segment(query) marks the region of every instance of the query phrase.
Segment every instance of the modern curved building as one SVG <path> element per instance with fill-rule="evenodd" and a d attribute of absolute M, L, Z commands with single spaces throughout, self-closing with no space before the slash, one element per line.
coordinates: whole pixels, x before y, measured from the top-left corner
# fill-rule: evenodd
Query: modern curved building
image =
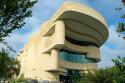
<path fill-rule="evenodd" d="M 21 62 L 21 66 L 20 73 L 19 77 L 35 79 L 39 80 L 58 81 L 70 81 L 70 78 L 74 75 L 79 74 L 87 70 L 93 70 L 98 68 L 97 64 L 100 60 L 100 54 L 99 47 L 104 44 L 108 37 L 108 34 L 107 25 L 103 17 L 97 12 L 93 9 L 85 5 L 82 5 L 78 3 L 68 2 L 66 2 L 60 7 L 52 17 L 52 18 L 43 24 L 42 25 L 40 31 L 35 34 L 31 37 L 29 41 L 24 47 L 17 58 Z M 68 83 L 70 82 L 65 82 Z"/>

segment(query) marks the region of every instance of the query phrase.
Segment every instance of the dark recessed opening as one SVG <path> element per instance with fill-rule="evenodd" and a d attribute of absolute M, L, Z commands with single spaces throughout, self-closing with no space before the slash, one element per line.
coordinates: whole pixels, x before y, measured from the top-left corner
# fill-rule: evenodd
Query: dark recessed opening
<path fill-rule="evenodd" d="M 73 44 L 79 45 L 82 46 L 90 46 L 95 45 L 93 46 L 99 47 L 94 43 L 86 41 L 80 41 L 70 38 L 66 36 L 66 38 L 65 36 L 66 40 Z"/>

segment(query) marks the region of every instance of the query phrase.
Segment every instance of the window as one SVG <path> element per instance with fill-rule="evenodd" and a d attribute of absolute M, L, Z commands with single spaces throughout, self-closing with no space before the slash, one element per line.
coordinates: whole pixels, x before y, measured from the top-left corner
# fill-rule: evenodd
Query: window
<path fill-rule="evenodd" d="M 77 63 L 95 63 L 97 61 L 90 59 L 86 58 L 86 54 L 82 53 L 77 53 L 64 50 L 61 50 L 59 54 L 59 58 L 66 61 Z"/>

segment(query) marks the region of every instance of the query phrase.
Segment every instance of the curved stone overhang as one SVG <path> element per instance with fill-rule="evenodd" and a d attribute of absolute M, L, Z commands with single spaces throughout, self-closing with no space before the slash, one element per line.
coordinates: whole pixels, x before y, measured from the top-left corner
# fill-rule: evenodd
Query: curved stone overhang
<path fill-rule="evenodd" d="M 44 29 L 41 29 L 42 34 L 44 35 L 51 29 L 54 22 L 58 20 L 63 20 L 65 22 L 66 30 L 66 36 L 71 37 L 69 38 L 75 39 L 81 41 L 86 41 L 94 43 L 99 47 L 107 40 L 109 34 L 107 29 L 107 25 L 103 17 L 97 12 L 93 9 L 85 5 L 82 5 L 78 3 L 68 2 L 67 2 L 63 4 L 56 12 L 52 17 L 46 24 L 47 28 L 45 27 L 42 28 Z"/>
<path fill-rule="evenodd" d="M 93 42 L 94 43 L 99 47 L 107 40 L 108 36 L 108 31 L 105 25 L 98 20 L 97 19 L 85 14 L 79 12 L 73 11 L 67 11 L 65 12 L 57 19 L 62 20 L 65 22 L 66 32 L 66 36 L 76 40 L 83 41 Z"/>

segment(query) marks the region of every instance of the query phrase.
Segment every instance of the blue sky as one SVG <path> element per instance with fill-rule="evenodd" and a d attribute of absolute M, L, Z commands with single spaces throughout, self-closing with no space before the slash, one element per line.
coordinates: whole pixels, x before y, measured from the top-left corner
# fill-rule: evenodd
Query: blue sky
<path fill-rule="evenodd" d="M 38 0 L 38 3 L 32 8 L 33 14 L 34 15 L 30 18 L 25 20 L 26 24 L 22 29 L 16 30 L 9 36 L 12 36 L 5 39 L 9 42 L 8 43 L 17 51 L 17 54 L 22 47 L 28 42 L 29 37 L 40 29 L 40 25 L 45 21 L 49 19 L 54 13 L 59 6 L 66 1 L 72 1 L 77 2 L 88 5 L 89 6 L 96 10 L 104 16 L 105 20 L 106 20 L 109 27 L 108 26 L 109 33 L 109 37 L 107 41 L 100 49 L 101 57 L 101 61 L 97 64 L 99 64 L 99 67 L 108 67 L 113 65 L 113 63 L 111 61 L 112 58 L 114 58 L 119 55 L 120 56 L 125 56 L 125 41 L 121 38 L 117 36 L 120 34 L 116 33 L 116 26 L 119 21 L 124 21 L 120 19 L 119 20 L 119 15 L 124 12 L 114 10 L 117 7 L 123 7 L 121 2 L 119 1 L 121 0 Z M 0 45 L 0 47 L 4 47 L 4 45 Z"/>

